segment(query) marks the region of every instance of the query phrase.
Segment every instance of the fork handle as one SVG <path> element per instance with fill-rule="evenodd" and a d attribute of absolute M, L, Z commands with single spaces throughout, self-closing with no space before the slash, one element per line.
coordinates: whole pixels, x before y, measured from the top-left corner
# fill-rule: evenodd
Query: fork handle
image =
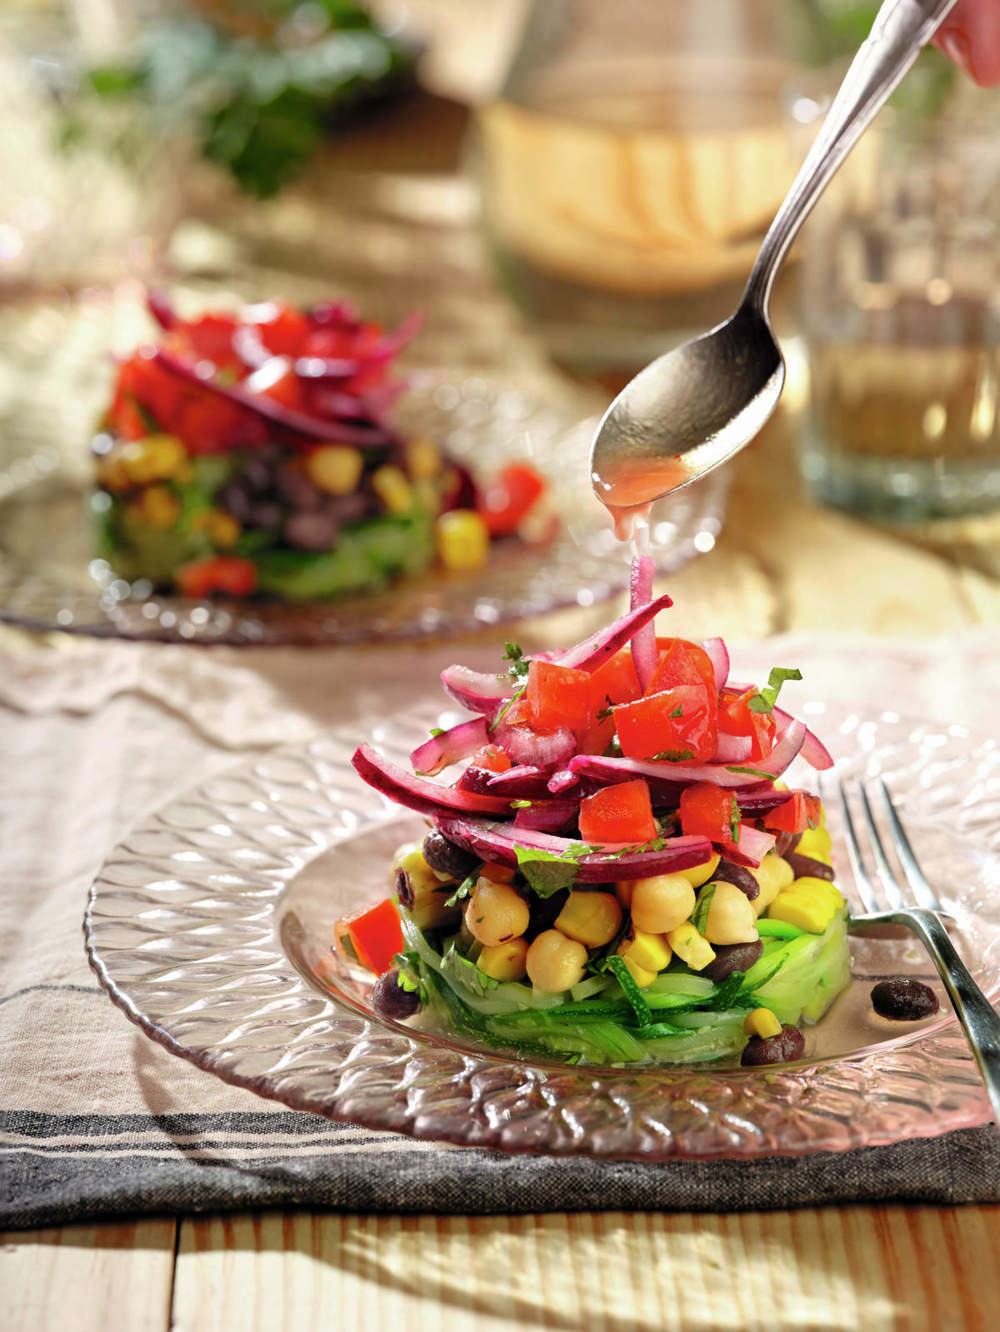
<path fill-rule="evenodd" d="M 967 1038 L 992 1104 L 996 1123 L 1000 1126 L 1000 1017 L 983 993 L 961 959 L 940 919 L 932 912 L 921 909 L 885 913 L 883 918 L 908 926 L 920 938 L 934 962 Z"/>

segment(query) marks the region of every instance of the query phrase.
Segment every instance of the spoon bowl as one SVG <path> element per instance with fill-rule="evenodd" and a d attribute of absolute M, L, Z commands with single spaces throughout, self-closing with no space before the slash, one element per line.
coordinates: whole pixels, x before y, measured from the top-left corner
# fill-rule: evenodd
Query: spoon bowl
<path fill-rule="evenodd" d="M 597 494 L 611 510 L 640 510 L 667 492 L 677 489 L 725 462 L 757 434 L 778 403 L 785 377 L 785 361 L 764 315 L 746 301 L 730 319 L 717 328 L 666 353 L 641 371 L 614 400 L 599 424 L 592 451 L 592 483 Z"/>
<path fill-rule="evenodd" d="M 775 408 L 784 383 L 785 365 L 768 320 L 768 304 L 773 280 L 797 232 L 827 184 L 952 7 L 956 0 L 884 0 L 868 37 L 853 59 L 816 139 L 764 239 L 739 308 L 728 322 L 655 360 L 627 385 L 602 418 L 592 449 L 591 472 L 594 490 L 615 517 L 619 536 L 628 536 L 632 516 L 644 513 L 655 500 L 692 481 L 729 459 L 753 439 Z"/>

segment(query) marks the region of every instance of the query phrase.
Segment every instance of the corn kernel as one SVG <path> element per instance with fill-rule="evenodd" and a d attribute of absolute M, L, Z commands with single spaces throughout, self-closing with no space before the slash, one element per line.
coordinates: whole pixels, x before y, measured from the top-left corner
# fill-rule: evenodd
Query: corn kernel
<path fill-rule="evenodd" d="M 305 465 L 308 476 L 323 492 L 337 496 L 351 494 L 357 489 L 363 470 L 363 457 L 360 450 L 338 445 L 323 445 L 309 454 Z"/>
<path fill-rule="evenodd" d="M 441 562 L 450 571 L 473 571 L 485 565 L 489 549 L 489 533 L 481 517 L 473 511 L 453 510 L 438 517 L 435 524 L 436 545 Z"/>
<path fill-rule="evenodd" d="M 205 525 L 210 539 L 215 547 L 225 549 L 231 548 L 239 538 L 241 530 L 239 523 L 229 514 L 221 510 L 215 509 L 208 511 L 206 518 Z"/>
<path fill-rule="evenodd" d="M 646 969 L 639 965 L 629 956 L 621 953 L 621 948 L 618 953 L 622 956 L 628 971 L 638 988 L 643 989 L 648 987 L 656 977 L 657 973 Z"/>
<path fill-rule="evenodd" d="M 122 464 L 132 484 L 139 485 L 173 478 L 188 459 L 182 442 L 174 436 L 162 434 L 154 434 L 143 439 L 127 443 L 121 450 Z"/>
<path fill-rule="evenodd" d="M 441 470 L 442 462 L 441 450 L 432 440 L 419 436 L 409 441 L 406 446 L 406 465 L 410 478 L 415 482 L 428 481 L 438 476 Z"/>
<path fill-rule="evenodd" d="M 686 878 L 693 888 L 700 887 L 712 878 L 718 866 L 721 857 L 717 852 L 707 861 L 695 866 L 680 870 L 674 872 Z"/>
<path fill-rule="evenodd" d="M 385 464 L 375 470 L 371 477 L 372 487 L 388 512 L 395 514 L 405 514 L 412 510 L 414 501 L 413 490 L 403 471 L 395 464 Z"/>
<path fill-rule="evenodd" d="M 714 950 L 709 943 L 697 930 L 692 922 L 688 921 L 667 933 L 667 941 L 674 953 L 693 970 L 700 971 L 712 961 L 716 955 Z"/>
<path fill-rule="evenodd" d="M 618 950 L 619 954 L 644 969 L 655 974 L 662 970 L 669 964 L 672 954 L 665 937 L 661 935 L 635 931 L 633 938 L 624 940 Z"/>
<path fill-rule="evenodd" d="M 779 893 L 770 906 L 768 914 L 771 918 L 784 921 L 810 933 L 823 933 L 837 914 L 843 909 L 844 899 L 837 889 L 825 880 L 805 876 L 794 881 L 791 887 Z"/>
<path fill-rule="evenodd" d="M 120 494 L 132 488 L 132 482 L 122 461 L 120 450 L 114 450 L 100 459 L 96 472 L 98 484 L 109 492 Z"/>
<path fill-rule="evenodd" d="M 166 531 L 173 527 L 181 513 L 181 503 L 168 487 L 161 485 L 146 485 L 130 506 L 130 510 L 134 513 L 139 522 L 155 531 Z"/>
<path fill-rule="evenodd" d="M 744 1020 L 743 1029 L 745 1034 L 766 1039 L 780 1034 L 783 1027 L 773 1012 L 767 1008 L 759 1007 L 749 1012 Z"/>
<path fill-rule="evenodd" d="M 819 826 L 813 829 L 807 829 L 802 833 L 798 842 L 795 847 L 795 852 L 830 865 L 832 841 L 830 834 L 825 827 Z"/>
<path fill-rule="evenodd" d="M 614 938 L 621 924 L 622 910 L 617 898 L 612 893 L 584 891 L 572 891 L 555 921 L 555 927 L 568 937 L 575 939 L 589 948 L 603 946 Z"/>
<path fill-rule="evenodd" d="M 494 946 L 484 946 L 476 960 L 476 966 L 489 977 L 501 982 L 519 981 L 526 973 L 526 962 L 528 943 L 522 936 Z"/>

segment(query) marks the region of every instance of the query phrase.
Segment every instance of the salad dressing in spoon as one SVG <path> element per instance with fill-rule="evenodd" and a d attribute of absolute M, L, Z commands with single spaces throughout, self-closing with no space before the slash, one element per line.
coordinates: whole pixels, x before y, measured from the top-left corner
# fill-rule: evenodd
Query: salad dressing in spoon
<path fill-rule="evenodd" d="M 729 320 L 712 331 L 669 352 L 642 370 L 612 403 L 598 427 L 591 455 L 592 484 L 614 519 L 618 537 L 627 537 L 631 519 L 656 500 L 726 462 L 754 438 L 775 408 L 784 384 L 785 364 L 769 323 L 768 304 L 773 279 L 803 221 L 840 165 L 952 7 L 956 0 L 884 0 L 869 36 L 853 60 L 814 143 L 764 239 L 739 308 Z"/>

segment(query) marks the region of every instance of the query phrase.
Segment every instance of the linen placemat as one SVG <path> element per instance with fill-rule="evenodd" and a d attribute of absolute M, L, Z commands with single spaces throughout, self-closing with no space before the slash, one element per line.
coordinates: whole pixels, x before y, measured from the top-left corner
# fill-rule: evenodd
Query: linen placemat
<path fill-rule="evenodd" d="M 514 1156 L 418 1141 L 296 1113 L 232 1087 L 163 1051 L 115 1010 L 87 967 L 79 931 L 86 893 L 105 856 L 131 827 L 185 789 L 276 744 L 295 742 L 379 708 L 387 712 L 434 693 L 438 670 L 451 659 L 495 670 L 496 652 L 457 646 L 386 650 L 205 649 L 67 640 L 56 647 L 0 652 L 0 803 L 4 868 L 0 909 L 0 1226 L 26 1227 L 99 1217 L 300 1204 L 363 1211 L 482 1213 L 588 1209 L 732 1210 L 895 1199 L 939 1203 L 1000 1201 L 1000 1136 L 993 1126 L 856 1152 L 746 1161 L 638 1163 Z M 777 659 L 801 666 L 809 695 L 965 724 L 979 732 L 997 731 L 990 703 L 1000 688 L 1000 643 L 995 636 L 969 633 L 938 647 L 880 641 L 788 637 L 733 652 L 739 674 L 761 676 Z"/>

